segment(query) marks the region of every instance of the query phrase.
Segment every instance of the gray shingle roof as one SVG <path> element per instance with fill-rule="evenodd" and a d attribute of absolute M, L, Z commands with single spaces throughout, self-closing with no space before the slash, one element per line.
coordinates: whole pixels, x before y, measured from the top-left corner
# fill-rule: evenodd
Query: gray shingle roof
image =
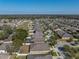
<path fill-rule="evenodd" d="M 9 55 L 5 54 L 0 54 L 0 59 L 8 59 L 9 57 Z"/>
<path fill-rule="evenodd" d="M 46 51 L 50 49 L 48 45 L 49 44 L 43 43 L 33 43 L 32 45 L 31 43 L 30 50 L 31 51 Z"/>
<path fill-rule="evenodd" d="M 59 30 L 55 32 L 61 37 L 71 37 L 72 39 L 73 36 L 62 30 Z"/>
<path fill-rule="evenodd" d="M 8 45 L 9 46 L 12 44 L 10 43 L 4 43 L 0 45 L 0 50 L 6 50 L 6 46 Z"/>
<path fill-rule="evenodd" d="M 52 59 L 52 56 L 50 55 L 30 55 L 26 57 L 28 58 L 26 59 Z"/>

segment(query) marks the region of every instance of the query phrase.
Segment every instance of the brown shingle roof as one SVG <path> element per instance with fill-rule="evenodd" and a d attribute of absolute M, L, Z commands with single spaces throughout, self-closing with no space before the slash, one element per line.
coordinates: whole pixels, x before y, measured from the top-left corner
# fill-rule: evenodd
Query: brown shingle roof
<path fill-rule="evenodd" d="M 29 53 L 30 51 L 30 46 L 28 45 L 24 45 L 20 47 L 20 53 Z"/>

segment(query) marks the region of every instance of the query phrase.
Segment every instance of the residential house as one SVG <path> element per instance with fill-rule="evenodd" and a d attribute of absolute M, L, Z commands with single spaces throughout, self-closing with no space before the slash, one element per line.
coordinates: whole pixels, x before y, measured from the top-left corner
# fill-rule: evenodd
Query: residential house
<path fill-rule="evenodd" d="M 69 39 L 73 38 L 73 36 L 64 31 L 60 29 L 56 29 L 55 31 L 61 39 L 65 40 L 69 40 Z"/>

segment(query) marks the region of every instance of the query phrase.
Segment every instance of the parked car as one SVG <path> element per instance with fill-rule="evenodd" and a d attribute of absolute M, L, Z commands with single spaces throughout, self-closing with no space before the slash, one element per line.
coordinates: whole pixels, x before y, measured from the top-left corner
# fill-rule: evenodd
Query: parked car
<path fill-rule="evenodd" d="M 64 48 L 63 47 L 59 47 L 57 48 L 61 51 L 64 51 Z"/>

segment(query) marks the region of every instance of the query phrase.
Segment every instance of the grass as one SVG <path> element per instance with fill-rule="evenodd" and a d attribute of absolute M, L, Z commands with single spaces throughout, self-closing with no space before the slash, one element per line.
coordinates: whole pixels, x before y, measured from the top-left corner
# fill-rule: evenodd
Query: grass
<path fill-rule="evenodd" d="M 20 56 L 17 58 L 22 59 L 27 59 L 27 57 L 25 56 Z"/>
<path fill-rule="evenodd" d="M 17 55 L 11 55 L 10 59 L 14 59 L 16 56 Z"/>
<path fill-rule="evenodd" d="M 52 51 L 51 52 L 52 57 L 53 56 L 57 56 L 56 52 Z"/>

